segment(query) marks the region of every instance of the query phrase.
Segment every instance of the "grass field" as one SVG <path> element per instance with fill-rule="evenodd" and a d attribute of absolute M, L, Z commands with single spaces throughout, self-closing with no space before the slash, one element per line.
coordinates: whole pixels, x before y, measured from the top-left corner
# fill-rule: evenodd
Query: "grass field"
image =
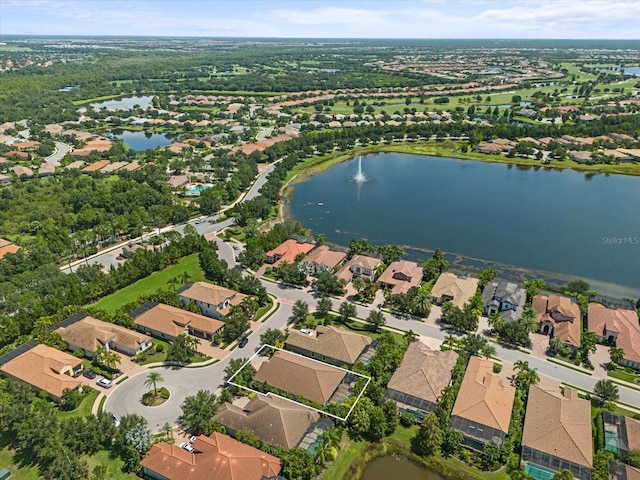
<path fill-rule="evenodd" d="M 200 269 L 197 255 L 194 254 L 183 258 L 176 264 L 162 271 L 153 273 L 153 274 L 100 300 L 91 306 L 113 313 L 121 306 L 136 300 L 142 295 L 150 294 L 160 289 L 172 289 L 170 282 L 172 278 L 180 278 L 186 271 L 189 275 L 189 281 L 204 281 L 204 276 Z M 181 280 L 176 286 L 182 286 Z"/>
<path fill-rule="evenodd" d="M 637 379 L 638 379 L 638 375 L 635 374 L 631 374 L 621 370 L 616 370 L 618 371 L 611 371 L 607 373 L 609 377 L 617 378 L 617 379 L 621 380 L 635 384 Z"/>
<path fill-rule="evenodd" d="M 11 441 L 4 434 L 0 438 L 0 468 L 8 468 L 11 473 L 11 480 L 38 480 L 42 478 L 39 474 L 38 469 L 32 465 L 31 459 L 27 456 L 19 455 L 9 447 Z"/>
<path fill-rule="evenodd" d="M 101 465 L 105 466 L 107 470 L 105 478 L 112 480 L 132 480 L 140 478 L 133 474 L 129 474 L 122 472 L 123 461 L 119 457 L 112 458 L 110 451 L 102 450 L 91 456 L 86 459 L 89 466 L 90 473 L 96 465 Z"/>
<path fill-rule="evenodd" d="M 77 417 L 83 417 L 87 416 L 91 414 L 92 407 L 100 392 L 98 390 L 92 389 L 92 391 L 84 398 L 79 406 L 74 410 L 66 412 L 62 411 L 58 412 L 57 415 L 59 419 L 63 419 Z"/>

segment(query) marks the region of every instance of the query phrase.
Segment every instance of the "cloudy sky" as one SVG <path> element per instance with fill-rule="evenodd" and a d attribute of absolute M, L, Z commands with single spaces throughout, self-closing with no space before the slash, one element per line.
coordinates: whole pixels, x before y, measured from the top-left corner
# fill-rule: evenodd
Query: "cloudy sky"
<path fill-rule="evenodd" d="M 0 0 L 0 37 L 4 34 L 196 36 L 230 37 L 399 38 L 537 38 L 640 39 L 640 0 L 369 0 L 365 1 L 309 0 L 286 1 L 272 0 Z"/>

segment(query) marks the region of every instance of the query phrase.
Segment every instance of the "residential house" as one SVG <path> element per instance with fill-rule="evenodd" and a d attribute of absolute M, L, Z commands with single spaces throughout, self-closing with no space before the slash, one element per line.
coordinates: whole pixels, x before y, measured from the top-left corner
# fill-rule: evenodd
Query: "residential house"
<path fill-rule="evenodd" d="M 0 175 L 0 185 L 8 185 L 13 183 L 13 179 L 11 177 L 1 174 Z"/>
<path fill-rule="evenodd" d="M 288 352 L 277 350 L 270 359 L 261 364 L 254 378 L 258 382 L 266 382 L 271 386 L 283 391 L 302 396 L 308 400 L 325 405 L 338 388 L 345 376 L 346 372 L 335 367 Z"/>
<path fill-rule="evenodd" d="M 615 309 L 605 307 L 599 303 L 591 302 L 588 305 L 587 321 L 589 331 L 593 332 L 599 342 L 618 347 L 623 349 L 624 353 L 624 360 L 620 363 L 631 368 L 640 369 L 640 325 L 637 312 L 633 310 L 621 308 Z"/>
<path fill-rule="evenodd" d="M 573 160 L 580 163 L 587 162 L 591 161 L 592 157 L 592 153 L 588 151 L 571 150 L 567 152 L 568 157 Z"/>
<path fill-rule="evenodd" d="M 48 163 L 44 163 L 39 167 L 38 172 L 38 176 L 41 177 L 46 177 L 55 174 L 55 165 Z"/>
<path fill-rule="evenodd" d="M 431 297 L 434 304 L 442 305 L 446 302 L 451 302 L 455 305 L 460 308 L 472 298 L 477 289 L 479 280 L 471 277 L 459 277 L 453 273 L 449 272 L 443 272 L 438 278 L 431 290 Z"/>
<path fill-rule="evenodd" d="M 181 301 L 186 305 L 192 302 L 201 309 L 204 316 L 221 319 L 228 315 L 231 307 L 240 305 L 247 296 L 238 292 L 216 285 L 204 282 L 194 282 L 187 284 L 178 290 L 177 293 Z"/>
<path fill-rule="evenodd" d="M 332 250 L 329 246 L 323 245 L 311 251 L 304 260 L 304 261 L 311 264 L 313 272 L 317 274 L 323 271 L 331 271 L 337 267 L 346 257 L 346 253 L 342 251 Z"/>
<path fill-rule="evenodd" d="M 65 389 L 77 389 L 83 383 L 75 377 L 83 370 L 82 359 L 48 346 L 31 342 L 27 342 L 14 350 L 0 357 L 0 371 L 5 375 L 22 381 L 30 385 L 37 390 L 45 391 L 54 401 L 60 401 Z"/>
<path fill-rule="evenodd" d="M 139 330 L 147 334 L 163 339 L 171 340 L 183 333 L 189 334 L 199 338 L 209 340 L 224 327 L 224 323 L 214 319 L 185 310 L 164 304 L 159 304 L 155 302 L 148 302 L 134 310 L 131 314 Z"/>
<path fill-rule="evenodd" d="M 101 160 L 96 162 L 95 162 L 83 168 L 81 171 L 87 173 L 93 172 L 97 172 L 108 165 L 109 165 L 110 161 L 108 160 Z"/>
<path fill-rule="evenodd" d="M 493 372 L 493 361 L 473 356 L 470 360 L 451 414 L 452 428 L 463 434 L 466 446 L 482 451 L 484 444 L 491 443 L 501 447 L 508 431 L 515 394 L 515 388 L 499 375 Z"/>
<path fill-rule="evenodd" d="M 630 451 L 636 450 L 640 450 L 640 421 L 630 417 L 604 410 L 602 413 L 603 417 L 604 435 L 606 439 L 604 448 L 609 451 L 617 455 L 625 462 Z"/>
<path fill-rule="evenodd" d="M 32 177 L 34 174 L 32 169 L 19 165 L 17 165 L 12 168 L 12 171 L 16 176 L 21 177 L 21 176 Z"/>
<path fill-rule="evenodd" d="M 305 356 L 312 358 L 337 366 L 345 366 L 350 369 L 357 361 L 361 354 L 371 346 L 372 338 L 339 328 L 328 326 L 318 326 L 314 335 L 303 334 L 299 330 L 291 329 L 285 344 L 286 349 Z"/>
<path fill-rule="evenodd" d="M 21 248 L 21 247 L 11 243 L 9 243 L 4 245 L 0 245 L 0 260 L 4 258 L 7 254 L 14 254 L 18 252 Z"/>
<path fill-rule="evenodd" d="M 151 337 L 115 324 L 106 322 L 81 314 L 77 314 L 68 318 L 56 326 L 55 330 L 68 345 L 69 349 L 73 351 L 82 350 L 86 356 L 93 357 L 98 349 L 103 347 L 108 351 L 114 350 L 132 356 L 144 351 L 152 345 Z"/>
<path fill-rule="evenodd" d="M 417 263 L 405 260 L 400 260 L 391 263 L 378 279 L 378 283 L 381 288 L 390 288 L 392 294 L 406 294 L 409 289 L 415 286 L 419 286 L 423 276 L 423 269 Z"/>
<path fill-rule="evenodd" d="M 270 480 L 283 479 L 278 476 L 282 466 L 280 459 L 259 450 L 218 432 L 214 432 L 211 436 L 198 435 L 192 446 L 195 450 L 193 453 L 174 445 L 163 442 L 155 444 L 144 459 L 140 463 L 144 474 L 152 479 L 163 480 L 197 480 L 210 479 L 233 480 Z"/>
<path fill-rule="evenodd" d="M 176 176 L 171 176 L 168 181 L 170 186 L 172 189 L 176 189 L 182 187 L 188 183 L 189 182 L 189 178 L 185 175 L 178 175 Z"/>
<path fill-rule="evenodd" d="M 569 298 L 556 295 L 536 295 L 533 299 L 532 305 L 536 313 L 536 320 L 539 324 L 539 329 L 541 333 L 552 336 L 556 336 L 560 338 L 567 344 L 575 348 L 580 348 L 580 335 L 581 331 L 580 312 L 579 306 Z"/>
<path fill-rule="evenodd" d="M 282 262 L 294 263 L 297 257 L 302 254 L 305 255 L 311 251 L 315 246 L 315 241 L 306 239 L 299 237 L 292 237 L 274 249 L 266 252 L 266 262 L 272 265 L 273 268 L 277 268 Z"/>
<path fill-rule="evenodd" d="M 243 408 L 229 403 L 224 403 L 213 418 L 214 421 L 224 426 L 227 434 L 234 437 L 239 430 L 247 428 L 255 434 L 260 440 L 269 444 L 289 449 L 297 447 L 306 434 L 320 419 L 320 414 L 314 410 L 276 396 L 259 394 L 252 398 Z"/>
<path fill-rule="evenodd" d="M 383 263 L 381 259 L 369 256 L 357 254 L 352 257 L 338 272 L 338 276 L 347 280 L 351 280 L 355 277 L 361 277 L 368 281 L 373 282 L 375 279 L 376 268 Z"/>
<path fill-rule="evenodd" d="M 503 321 L 507 321 L 512 322 L 517 321 L 521 318 L 526 298 L 526 291 L 522 285 L 501 279 L 497 279 L 488 283 L 483 290 L 482 294 L 483 308 L 483 313 L 488 316 L 499 313 Z"/>
<path fill-rule="evenodd" d="M 431 349 L 418 340 L 409 344 L 401 364 L 393 375 L 387 386 L 385 398 L 393 400 L 397 403 L 400 411 L 410 413 L 421 420 L 436 407 L 442 391 L 451 382 L 451 372 L 457 361 L 458 354 L 451 350 L 443 351 Z"/>
<path fill-rule="evenodd" d="M 551 476 L 554 472 L 560 472 L 565 469 L 569 470 L 575 478 L 582 480 L 590 480 L 593 463 L 591 405 L 588 400 L 579 398 L 578 391 L 566 386 L 562 395 L 559 390 L 546 390 L 536 385 L 532 385 L 529 390 L 522 439 L 522 462 L 530 463 L 549 471 Z"/>
<path fill-rule="evenodd" d="M 81 160 L 77 160 L 77 161 L 72 162 L 65 167 L 65 170 L 78 169 L 82 169 L 86 164 L 85 162 Z"/>
<path fill-rule="evenodd" d="M 640 469 L 631 466 L 615 460 L 611 459 L 609 462 L 609 480 L 640 480 Z"/>
<path fill-rule="evenodd" d="M 500 145 L 494 143 L 484 142 L 474 146 L 474 150 L 480 153 L 491 154 L 498 154 L 502 153 L 503 149 Z"/>

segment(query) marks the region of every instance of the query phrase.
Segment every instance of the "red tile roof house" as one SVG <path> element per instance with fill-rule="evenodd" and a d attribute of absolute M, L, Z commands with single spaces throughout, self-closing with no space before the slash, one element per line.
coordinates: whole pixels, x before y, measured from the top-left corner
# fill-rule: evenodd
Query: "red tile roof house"
<path fill-rule="evenodd" d="M 30 385 L 35 389 L 46 392 L 50 398 L 56 401 L 60 401 L 65 389 L 76 389 L 83 383 L 75 377 L 83 370 L 83 360 L 74 356 L 51 347 L 33 342 L 29 342 L 0 358 L 0 371 L 5 375 L 22 381 Z"/>
<path fill-rule="evenodd" d="M 541 333 L 552 336 L 556 336 L 560 338 L 568 345 L 575 348 L 580 348 L 580 334 L 581 330 L 580 311 L 579 306 L 569 298 L 555 295 L 543 296 L 545 295 L 536 295 L 533 299 L 532 306 L 536 313 L 536 320 L 539 324 L 539 329 Z"/>
<path fill-rule="evenodd" d="M 142 467 L 144 474 L 151 478 L 159 480 L 269 480 L 281 479 L 278 475 L 282 466 L 280 460 L 275 457 L 220 433 L 216 432 L 209 436 L 198 436 L 192 446 L 195 450 L 195 454 L 176 446 L 163 442 L 154 445 L 146 456 L 140 463 Z"/>
<path fill-rule="evenodd" d="M 294 263 L 298 255 L 309 253 L 315 246 L 315 242 L 311 241 L 305 241 L 299 238 L 290 238 L 274 249 L 266 252 L 266 262 L 272 265 L 273 268 L 277 268 L 282 262 Z"/>
<path fill-rule="evenodd" d="M 599 342 L 618 347 L 623 349 L 624 353 L 624 359 L 620 364 L 640 370 L 640 325 L 637 312 L 627 309 L 614 309 L 608 308 L 598 303 L 590 302 L 588 306 L 587 322 L 589 331 L 593 332 Z"/>
<path fill-rule="evenodd" d="M 182 302 L 187 305 L 193 301 L 201 310 L 204 316 L 221 319 L 228 315 L 232 306 L 240 305 L 247 296 L 241 293 L 216 285 L 204 282 L 194 282 L 186 285 L 179 289 L 177 293 Z"/>
<path fill-rule="evenodd" d="M 391 263 L 378 279 L 378 283 L 381 288 L 390 288 L 392 294 L 406 294 L 409 289 L 420 284 L 423 276 L 423 269 L 414 262 L 404 260 L 400 260 Z"/>

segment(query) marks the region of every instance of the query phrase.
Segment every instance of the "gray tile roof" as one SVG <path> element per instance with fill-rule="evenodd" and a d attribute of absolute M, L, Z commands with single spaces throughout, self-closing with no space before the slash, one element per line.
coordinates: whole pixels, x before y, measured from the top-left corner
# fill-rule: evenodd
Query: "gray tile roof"
<path fill-rule="evenodd" d="M 483 290 L 482 295 L 483 304 L 486 312 L 490 306 L 496 307 L 504 321 L 516 321 L 521 318 L 524 305 L 526 301 L 526 290 L 519 284 L 500 279 L 498 279 L 488 283 Z"/>

